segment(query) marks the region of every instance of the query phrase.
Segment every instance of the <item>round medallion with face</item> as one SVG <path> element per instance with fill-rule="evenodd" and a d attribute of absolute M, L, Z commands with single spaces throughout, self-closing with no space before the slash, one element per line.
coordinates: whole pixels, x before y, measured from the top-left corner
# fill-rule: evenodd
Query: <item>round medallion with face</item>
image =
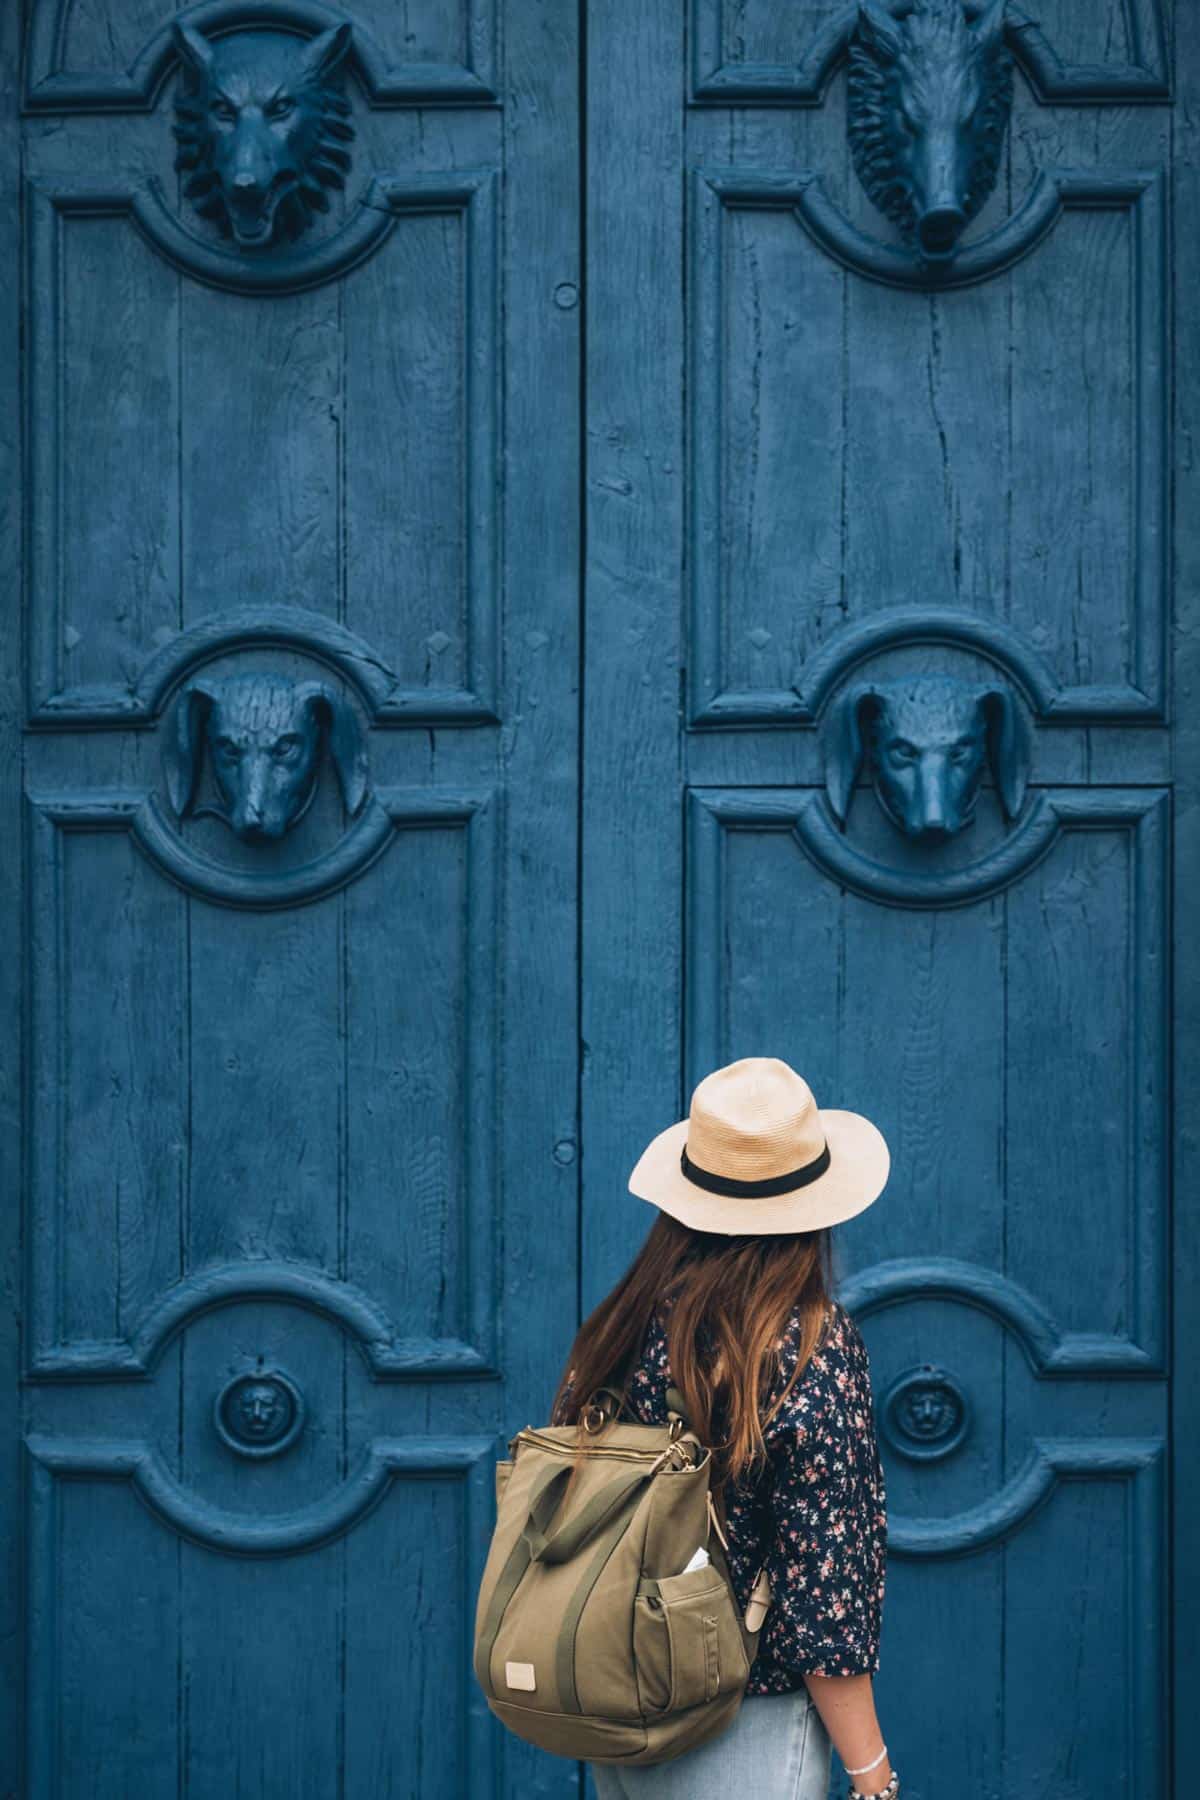
<path fill-rule="evenodd" d="M 261 1458 L 279 1454 L 295 1441 L 303 1421 L 303 1404 L 299 1391 L 289 1379 L 278 1371 L 270 1370 L 237 1376 L 222 1389 L 215 1402 L 215 1421 L 218 1432 L 225 1443 L 239 1455 Z"/>
<path fill-rule="evenodd" d="M 889 1387 L 882 1406 L 882 1421 L 886 1437 L 893 1447 L 903 1455 L 916 1460 L 932 1460 L 949 1454 L 963 1440 L 968 1424 L 968 1407 L 965 1394 L 958 1382 L 943 1369 L 927 1363 L 905 1371 Z"/>

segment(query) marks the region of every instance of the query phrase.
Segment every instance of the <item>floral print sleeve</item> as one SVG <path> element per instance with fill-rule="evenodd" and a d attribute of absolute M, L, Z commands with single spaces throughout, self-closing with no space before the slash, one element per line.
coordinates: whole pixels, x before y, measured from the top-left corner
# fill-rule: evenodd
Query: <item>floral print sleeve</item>
<path fill-rule="evenodd" d="M 868 1353 L 853 1318 L 835 1301 L 826 1335 L 782 1407 L 764 1431 L 772 1464 L 762 1546 L 772 1586 L 772 1601 L 758 1654 L 765 1668 L 823 1675 L 877 1673 L 886 1558 L 886 1491 L 874 1427 Z M 781 1370 L 776 1394 L 794 1368 L 799 1321 L 794 1321 L 781 1343 Z"/>

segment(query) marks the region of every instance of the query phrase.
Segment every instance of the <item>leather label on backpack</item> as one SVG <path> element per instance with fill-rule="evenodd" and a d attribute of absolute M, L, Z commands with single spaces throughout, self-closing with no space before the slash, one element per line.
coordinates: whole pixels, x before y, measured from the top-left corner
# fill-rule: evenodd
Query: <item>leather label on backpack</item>
<path fill-rule="evenodd" d="M 535 1669 L 533 1664 L 524 1662 L 506 1661 L 505 1668 L 506 1685 L 511 1689 L 529 1691 L 536 1691 Z"/>

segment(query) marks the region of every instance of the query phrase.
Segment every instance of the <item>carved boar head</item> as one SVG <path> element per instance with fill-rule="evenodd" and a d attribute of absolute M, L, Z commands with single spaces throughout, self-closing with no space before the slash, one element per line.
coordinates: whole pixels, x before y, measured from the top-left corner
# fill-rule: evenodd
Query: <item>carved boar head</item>
<path fill-rule="evenodd" d="M 963 230 L 994 188 L 1012 100 L 1012 61 L 1003 44 L 1004 0 L 969 9 L 959 0 L 902 0 L 894 12 L 880 0 L 860 0 L 858 23 L 852 43 L 848 107 L 849 134 L 856 171 L 869 196 L 930 263 L 953 257 Z"/>

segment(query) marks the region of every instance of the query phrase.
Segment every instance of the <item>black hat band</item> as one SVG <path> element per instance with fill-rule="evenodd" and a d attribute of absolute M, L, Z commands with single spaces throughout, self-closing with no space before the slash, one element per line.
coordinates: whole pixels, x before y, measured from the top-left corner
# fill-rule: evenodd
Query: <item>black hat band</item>
<path fill-rule="evenodd" d="M 692 1183 L 711 1192 L 736 1197 L 765 1197 L 782 1194 L 811 1183 L 829 1168 L 831 1161 L 830 1149 L 827 1142 L 817 1157 L 807 1164 L 780 1176 L 756 1180 L 741 1180 L 716 1174 L 697 1165 L 689 1159 L 686 1143 L 682 1146 L 680 1161 L 683 1174 Z"/>

